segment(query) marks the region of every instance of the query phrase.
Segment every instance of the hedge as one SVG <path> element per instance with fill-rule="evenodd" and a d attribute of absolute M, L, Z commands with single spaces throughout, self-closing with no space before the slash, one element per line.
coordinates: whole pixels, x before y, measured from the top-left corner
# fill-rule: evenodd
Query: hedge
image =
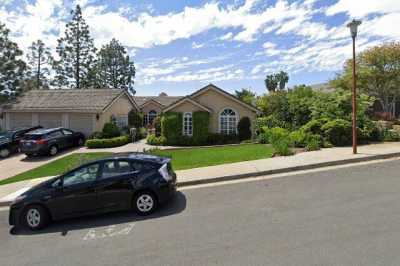
<path fill-rule="evenodd" d="M 115 123 L 112 122 L 108 122 L 104 124 L 102 131 L 102 137 L 105 138 L 112 138 L 119 137 L 121 134 L 120 130 Z"/>
<path fill-rule="evenodd" d="M 208 112 L 200 111 L 198 111 L 193 113 L 193 130 L 192 145 L 206 145 L 209 133 L 209 130 L 210 116 Z"/>
<path fill-rule="evenodd" d="M 122 146 L 130 142 L 130 140 L 129 136 L 122 136 L 113 138 L 105 139 L 95 139 L 87 140 L 86 142 L 86 146 L 91 149 L 100 148 L 109 148 Z"/>
<path fill-rule="evenodd" d="M 143 114 L 138 112 L 135 110 L 131 110 L 128 114 L 128 123 L 130 127 L 132 127 L 139 128 L 143 126 Z"/>
<path fill-rule="evenodd" d="M 251 139 L 252 135 L 251 130 L 251 123 L 249 117 L 242 117 L 239 122 L 237 126 L 238 132 L 239 137 L 240 141 L 247 140 Z"/>
<path fill-rule="evenodd" d="M 155 145 L 160 146 L 165 145 L 167 142 L 165 137 L 161 136 L 157 137 L 156 135 L 152 134 L 150 134 L 147 138 L 147 144 L 151 145 Z"/>
<path fill-rule="evenodd" d="M 182 135 L 182 128 L 183 124 L 182 119 L 183 118 L 182 113 L 174 112 L 168 112 L 163 114 L 161 121 L 161 135 L 165 137 L 167 141 L 168 145 L 178 145 L 181 137 Z"/>

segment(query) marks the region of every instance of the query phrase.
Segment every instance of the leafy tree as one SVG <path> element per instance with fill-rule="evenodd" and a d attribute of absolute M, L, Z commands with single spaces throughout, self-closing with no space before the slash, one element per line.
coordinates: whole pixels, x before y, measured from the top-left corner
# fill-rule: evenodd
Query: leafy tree
<path fill-rule="evenodd" d="M 27 55 L 28 61 L 29 75 L 33 82 L 32 86 L 38 89 L 41 87 L 48 87 L 48 79 L 47 77 L 50 73 L 48 66 L 51 64 L 53 59 L 50 52 L 50 48 L 46 47 L 44 43 L 40 40 L 36 40 L 38 41 L 31 43 L 33 44 L 29 47 L 29 51 Z"/>
<path fill-rule="evenodd" d="M 267 89 L 270 93 L 276 91 L 278 85 L 278 81 L 276 75 L 270 74 L 272 75 L 267 75 L 265 80 L 265 84 Z"/>
<path fill-rule="evenodd" d="M 131 61 L 129 56 L 126 50 L 116 39 L 112 39 L 109 44 L 103 46 L 98 53 L 97 56 L 96 70 L 98 86 L 112 88 L 117 88 L 133 90 L 134 79 L 135 75 L 135 67 L 133 61 Z"/>
<path fill-rule="evenodd" d="M 17 44 L 13 42 L 9 39 L 9 35 L 10 31 L 6 27 L 5 25 L 0 23 L 0 96 L 0 102 L 6 101 L 12 97 L 18 95 L 22 91 L 21 86 L 21 81 L 23 80 L 26 67 L 25 62 L 21 59 L 22 53 Z"/>
<path fill-rule="evenodd" d="M 289 77 L 287 73 L 283 71 L 278 72 L 280 73 L 275 74 L 276 79 L 278 82 L 279 88 L 280 90 L 284 90 L 286 85 L 289 80 Z"/>
<path fill-rule="evenodd" d="M 77 5 L 75 10 L 71 11 L 72 18 L 70 22 L 67 23 L 64 37 L 58 39 L 58 45 L 56 49 L 60 59 L 54 63 L 54 69 L 56 72 L 55 85 L 60 86 L 67 86 L 67 87 L 80 89 L 89 87 L 94 85 L 94 78 L 95 74 L 93 69 L 95 61 L 95 54 L 96 50 L 93 43 L 93 39 L 90 37 L 89 28 L 84 19 L 79 5 Z"/>
<path fill-rule="evenodd" d="M 376 98 L 381 106 L 383 111 L 387 113 L 394 113 L 393 107 L 395 102 L 399 99 L 400 95 L 400 42 L 393 42 L 370 48 L 358 54 L 356 58 L 357 68 L 357 87 L 360 91 Z M 352 60 L 348 60 L 345 65 L 343 72 L 330 82 L 333 87 L 350 90 L 352 87 Z"/>
<path fill-rule="evenodd" d="M 279 87 L 279 90 L 284 90 L 286 85 L 289 80 L 289 77 L 287 73 L 283 71 L 278 72 L 280 73 L 271 74 L 266 76 L 265 83 L 266 87 L 269 92 L 275 92 Z"/>
<path fill-rule="evenodd" d="M 236 97 L 237 97 L 243 101 L 249 104 L 254 104 L 256 98 L 256 94 L 249 89 L 246 89 L 244 88 L 238 91 L 235 90 L 235 93 Z"/>

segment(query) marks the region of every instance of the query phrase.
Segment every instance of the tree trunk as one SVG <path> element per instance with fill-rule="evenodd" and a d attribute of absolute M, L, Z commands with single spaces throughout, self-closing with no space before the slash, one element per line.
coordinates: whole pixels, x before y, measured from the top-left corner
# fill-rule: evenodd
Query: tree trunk
<path fill-rule="evenodd" d="M 42 50 L 39 46 L 38 54 L 38 58 L 37 73 L 37 89 L 40 89 L 40 78 L 41 64 L 41 60 Z"/>

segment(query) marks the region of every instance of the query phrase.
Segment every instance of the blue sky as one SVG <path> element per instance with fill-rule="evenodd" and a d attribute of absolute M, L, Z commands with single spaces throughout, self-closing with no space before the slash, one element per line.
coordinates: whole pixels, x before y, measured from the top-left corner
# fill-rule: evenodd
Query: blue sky
<path fill-rule="evenodd" d="M 81 0 L 77 1 L 57 0 L 0 0 L 0 21 L 8 26 L 12 32 L 12 37 L 24 51 L 31 42 L 39 38 L 45 41 L 53 49 L 56 45 L 56 40 L 64 30 L 65 22 L 69 17 L 69 11 L 77 2 L 81 5 L 96 46 L 100 47 L 113 38 L 120 40 L 127 48 L 137 67 L 135 86 L 138 95 L 155 95 L 162 91 L 172 95 L 182 95 L 187 94 L 209 83 L 213 83 L 229 91 L 250 87 L 259 94 L 265 92 L 264 79 L 267 74 L 283 70 L 289 73 L 290 78 L 289 85 L 322 83 L 332 78 L 342 69 L 344 61 L 351 56 L 351 41 L 346 24 L 351 18 L 362 19 L 357 45 L 358 51 L 387 41 L 400 40 L 400 31 L 396 27 L 400 22 L 400 0 L 365 0 L 361 1 L 341 0 L 301 0 L 297 1 L 275 0 L 229 0 L 225 1 L 209 0 L 184 1 L 168 0 L 141 1 L 121 0 L 108 1 L 102 0 Z"/>

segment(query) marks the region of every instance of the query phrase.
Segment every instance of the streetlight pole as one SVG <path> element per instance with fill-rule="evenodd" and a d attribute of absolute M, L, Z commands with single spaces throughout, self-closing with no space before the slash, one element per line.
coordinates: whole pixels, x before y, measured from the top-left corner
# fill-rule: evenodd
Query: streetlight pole
<path fill-rule="evenodd" d="M 352 136 L 353 150 L 353 154 L 357 154 L 357 103 L 356 98 L 357 100 L 356 79 L 356 61 L 355 46 L 355 42 L 357 35 L 357 30 L 358 26 L 362 23 L 358 20 L 352 20 L 351 22 L 347 24 L 347 28 L 349 26 L 352 39 L 353 51 L 352 72 L 353 79 L 352 90 L 352 112 L 353 110 L 352 117 Z"/>

